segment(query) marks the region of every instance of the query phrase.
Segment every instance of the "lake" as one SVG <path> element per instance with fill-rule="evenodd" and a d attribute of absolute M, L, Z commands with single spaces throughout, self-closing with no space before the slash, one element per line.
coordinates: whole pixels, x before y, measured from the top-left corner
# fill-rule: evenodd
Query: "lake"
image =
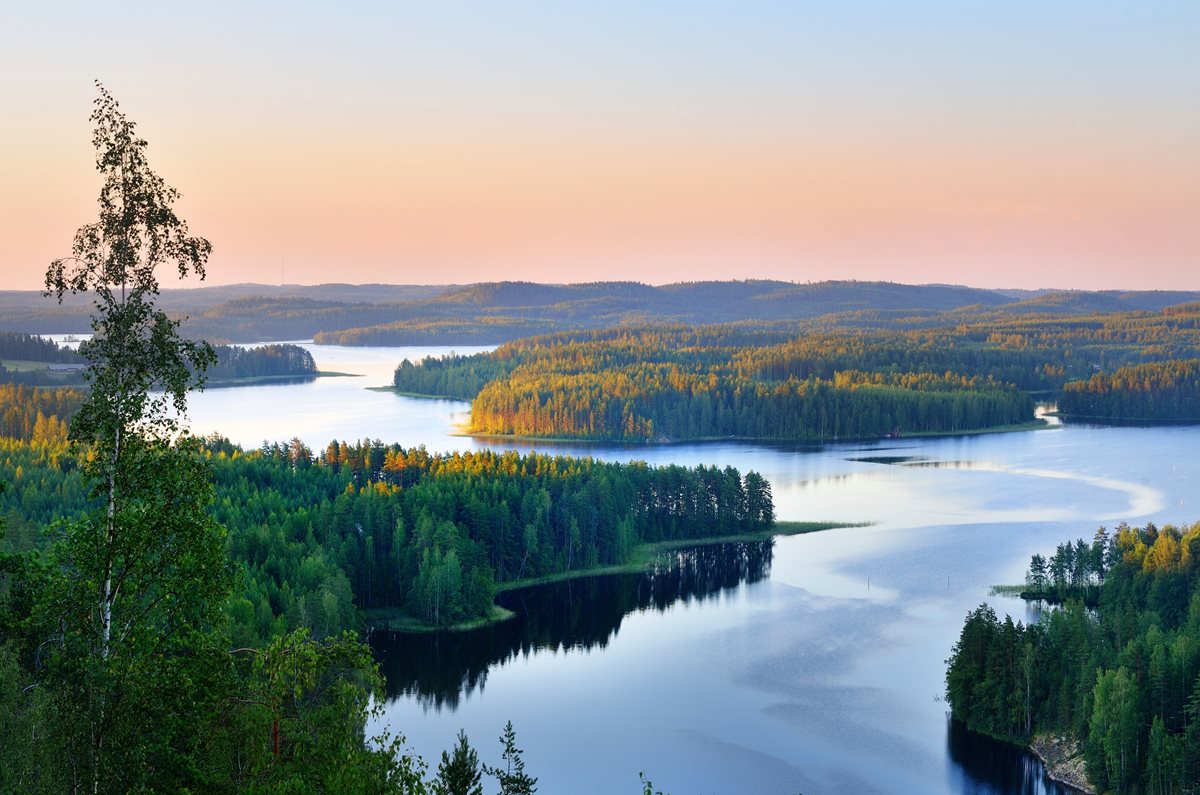
<path fill-rule="evenodd" d="M 654 575 L 588 578 L 503 596 L 519 618 L 475 633 L 374 638 L 389 682 L 382 722 L 406 735 L 413 748 L 433 763 L 463 727 L 485 762 L 499 763 L 499 731 L 511 719 L 540 793 L 638 792 L 638 770 L 669 793 L 973 793 L 1046 791 L 1039 766 L 1014 750 L 951 730 L 942 698 L 945 663 L 967 612 L 987 600 L 1001 614 L 1028 617 L 1021 601 L 988 595 L 990 585 L 1020 582 L 1031 553 L 1049 554 L 1063 539 L 1091 538 L 1099 525 L 1191 522 L 1200 518 L 1200 505 L 1194 505 L 1200 428 L 1063 426 L 1034 432 L 800 447 L 726 443 L 631 446 L 490 442 L 453 435 L 470 407 L 459 401 L 412 399 L 363 388 L 387 383 L 398 360 L 448 352 L 445 348 L 348 348 L 308 345 L 322 370 L 364 373 L 358 378 L 321 378 L 310 383 L 213 389 L 191 398 L 191 421 L 195 433 L 219 431 L 246 447 L 298 437 L 317 450 L 335 439 L 375 438 L 438 450 L 496 447 L 692 465 L 700 463 L 757 470 L 771 482 L 779 519 L 873 523 L 778 540 L 772 545 L 740 545 L 683 553 Z"/>

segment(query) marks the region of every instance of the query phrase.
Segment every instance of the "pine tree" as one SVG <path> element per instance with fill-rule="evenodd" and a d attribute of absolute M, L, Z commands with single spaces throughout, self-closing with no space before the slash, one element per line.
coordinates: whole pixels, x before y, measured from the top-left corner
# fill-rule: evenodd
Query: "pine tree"
<path fill-rule="evenodd" d="M 482 795 L 481 771 L 477 753 L 471 748 L 464 732 L 460 730 L 458 734 L 458 742 L 451 755 L 443 750 L 433 786 L 434 795 Z"/>
<path fill-rule="evenodd" d="M 483 770 L 486 774 L 497 778 L 500 784 L 500 795 L 533 795 L 536 791 L 537 779 L 526 774 L 521 750 L 516 746 L 515 731 L 510 720 L 508 721 L 500 738 L 504 749 L 501 756 L 504 761 L 504 767 L 492 767 L 484 764 Z"/>

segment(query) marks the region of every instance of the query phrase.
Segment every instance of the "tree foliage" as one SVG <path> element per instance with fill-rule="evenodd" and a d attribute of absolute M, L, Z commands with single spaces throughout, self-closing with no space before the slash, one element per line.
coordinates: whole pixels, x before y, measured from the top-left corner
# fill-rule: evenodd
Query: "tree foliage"
<path fill-rule="evenodd" d="M 1200 523 L 1184 529 L 1147 525 L 1139 529 L 1121 525 L 1111 535 L 1102 530 L 1090 546 L 1081 541 L 1059 545 L 1047 568 L 1051 571 L 1048 591 L 1066 602 L 1030 626 L 999 619 L 985 604 L 970 613 L 947 664 L 946 691 L 953 715 L 970 729 L 1023 742 L 1040 730 L 1072 734 L 1081 739 L 1090 777 L 1103 791 L 1177 793 L 1193 791 L 1200 783 Z M 1037 554 L 1028 576 L 1033 580 L 1047 559 Z M 1082 597 L 1094 593 L 1095 611 L 1085 608 Z"/>
<path fill-rule="evenodd" d="M 460 730 L 457 737 L 457 743 L 450 752 L 443 751 L 432 789 L 435 795 L 482 795 L 482 772 L 476 751 L 470 745 L 464 732 Z"/>
<path fill-rule="evenodd" d="M 1147 363 L 1119 368 L 1111 373 L 1096 373 L 1086 380 L 1073 381 L 1065 385 L 1059 404 L 1059 411 L 1069 416 L 1096 419 L 1138 421 L 1193 422 L 1200 420 L 1200 358 Z"/>

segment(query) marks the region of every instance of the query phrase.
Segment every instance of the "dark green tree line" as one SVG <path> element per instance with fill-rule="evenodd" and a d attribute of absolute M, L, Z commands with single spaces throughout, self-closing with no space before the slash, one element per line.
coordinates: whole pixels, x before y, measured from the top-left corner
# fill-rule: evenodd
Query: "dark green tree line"
<path fill-rule="evenodd" d="M 1200 358 L 1148 363 L 1120 368 L 1110 373 L 1096 373 L 1086 380 L 1073 381 L 1065 385 L 1058 406 L 1060 412 L 1069 416 L 1105 420 L 1184 422 L 1200 421 Z"/>

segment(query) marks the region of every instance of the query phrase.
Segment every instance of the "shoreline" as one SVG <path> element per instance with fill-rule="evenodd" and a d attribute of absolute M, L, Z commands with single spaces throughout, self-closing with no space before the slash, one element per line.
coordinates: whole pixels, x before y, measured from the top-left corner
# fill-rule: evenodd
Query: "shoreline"
<path fill-rule="evenodd" d="M 1027 421 L 997 426 L 951 431 L 920 431 L 906 432 L 894 437 L 886 435 L 855 437 L 839 437 L 824 439 L 781 439 L 731 435 L 660 439 L 611 439 L 599 437 L 509 434 L 468 430 L 465 424 L 449 435 L 484 440 L 533 443 L 539 442 L 624 445 L 633 446 L 663 446 L 717 442 L 736 442 L 758 444 L 782 444 L 819 445 L 835 443 L 860 443 L 870 441 L 896 441 L 912 438 L 958 437 L 1043 430 L 1060 426 L 1039 416 Z M 404 391 L 394 386 L 381 385 L 364 388 L 370 391 L 391 393 L 403 397 L 432 400 L 453 400 L 470 404 L 474 400 L 450 395 Z M 1045 416 L 1059 416 L 1052 412 Z"/>
<path fill-rule="evenodd" d="M 1078 742 L 1075 738 L 1066 735 L 1056 736 L 1049 733 L 1037 733 L 1025 748 L 1043 763 L 1047 777 L 1057 783 L 1083 795 L 1097 795 L 1097 791 L 1088 778 Z"/>
<path fill-rule="evenodd" d="M 248 376 L 234 378 L 206 380 L 202 390 L 263 385 L 305 383 L 325 377 L 362 377 L 362 374 L 331 371 L 317 371 L 313 373 Z M 82 376 L 84 370 L 60 371 L 48 371 L 43 368 L 46 363 L 32 363 L 42 366 L 33 368 L 12 368 L 2 362 L 10 372 L 25 375 L 34 373 L 47 375 L 47 383 L 27 384 L 41 388 L 57 388 L 70 387 L 87 389 L 91 386 Z"/>
<path fill-rule="evenodd" d="M 616 574 L 641 573 L 652 569 L 662 553 L 679 549 L 700 547 L 726 543 L 766 541 L 779 537 L 799 535 L 833 529 L 871 526 L 871 522 L 857 523 L 805 521 L 778 521 L 768 530 L 693 539 L 681 539 L 644 543 L 636 546 L 629 562 L 567 571 L 499 583 L 496 589 L 497 594 L 534 586 L 592 577 Z M 364 611 L 368 630 L 374 631 L 424 634 L 438 632 L 466 632 L 491 626 L 516 617 L 516 613 L 493 603 L 491 615 L 445 626 L 430 625 L 394 608 L 380 608 Z"/>
<path fill-rule="evenodd" d="M 581 436 L 536 436 L 513 434 L 504 434 L 463 430 L 449 435 L 476 439 L 531 443 L 540 442 L 615 445 L 624 445 L 634 447 L 666 446 L 723 442 L 734 442 L 752 444 L 805 445 L 822 445 L 826 444 L 901 441 L 909 439 L 956 437 L 1025 432 L 1051 429 L 1059 426 L 1039 418 L 1027 422 L 960 431 L 940 431 L 908 432 L 896 437 L 886 436 L 842 437 L 823 439 L 782 439 L 745 436 L 719 436 L 693 437 L 664 440 L 630 439 L 611 439 Z M 434 396 L 397 393 L 416 398 L 431 398 Z"/>

